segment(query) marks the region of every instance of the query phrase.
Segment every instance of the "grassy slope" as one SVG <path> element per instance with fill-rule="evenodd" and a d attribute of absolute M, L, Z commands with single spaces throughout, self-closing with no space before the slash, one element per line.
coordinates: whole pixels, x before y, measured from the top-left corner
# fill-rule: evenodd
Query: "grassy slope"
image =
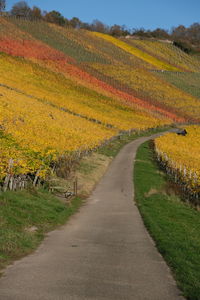
<path fill-rule="evenodd" d="M 66 222 L 69 216 L 73 214 L 79 207 L 82 201 L 79 197 L 75 198 L 70 205 L 64 203 L 49 193 L 42 190 L 37 190 L 33 189 L 28 191 L 24 191 L 0 193 L 0 269 L 4 267 L 16 259 L 28 254 L 36 248 L 44 237 L 45 233 Z"/>
<path fill-rule="evenodd" d="M 179 197 L 172 195 L 167 195 L 166 191 L 167 191 L 166 185 L 167 181 L 166 176 L 160 172 L 155 162 L 154 161 L 152 153 L 147 142 L 139 148 L 136 159 L 134 175 L 136 190 L 136 200 L 140 211 L 144 220 L 144 222 L 155 241 L 160 252 L 164 257 L 168 264 L 172 269 L 178 285 L 188 299 L 193 300 L 200 300 L 200 270 L 199 266 L 200 256 L 200 220 L 199 212 L 180 201 Z"/>

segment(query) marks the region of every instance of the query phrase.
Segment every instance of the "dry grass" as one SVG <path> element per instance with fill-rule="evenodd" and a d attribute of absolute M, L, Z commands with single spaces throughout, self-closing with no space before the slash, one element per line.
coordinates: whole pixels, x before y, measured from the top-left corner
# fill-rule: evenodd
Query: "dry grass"
<path fill-rule="evenodd" d="M 68 199 L 70 202 L 74 195 L 75 190 L 74 189 L 74 183 L 77 182 L 77 194 L 83 198 L 85 198 L 89 196 L 99 181 L 106 171 L 109 165 L 113 158 L 99 153 L 91 153 L 91 155 L 83 157 L 74 167 L 74 168 L 68 176 L 67 179 L 61 178 L 54 175 L 49 180 L 49 189 L 59 198 L 65 202 Z M 71 193 L 67 199 L 66 197 L 66 192 L 70 194 Z"/>
<path fill-rule="evenodd" d="M 86 196 L 88 196 L 92 191 L 101 178 L 105 173 L 109 165 L 112 160 L 112 158 L 98 153 L 93 153 L 93 154 L 87 157 L 83 158 L 80 162 L 78 169 L 76 170 L 74 175 L 77 177 L 78 181 L 78 194 Z"/>

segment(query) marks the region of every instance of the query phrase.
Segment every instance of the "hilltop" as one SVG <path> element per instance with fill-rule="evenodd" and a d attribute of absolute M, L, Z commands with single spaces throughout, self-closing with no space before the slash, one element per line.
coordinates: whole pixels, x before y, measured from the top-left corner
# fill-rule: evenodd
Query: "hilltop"
<path fill-rule="evenodd" d="M 189 55 L 170 43 L 154 40 L 141 40 L 124 38 L 116 38 L 109 35 L 80 29 L 66 28 L 51 23 L 14 18 L 0 17 L 0 120 L 1 155 L 0 178 L 2 186 L 9 181 L 8 175 L 10 171 L 19 178 L 28 174 L 34 179 L 45 178 L 50 169 L 59 167 L 60 161 L 64 158 L 68 163 L 69 169 L 72 160 L 98 147 L 117 136 L 128 132 L 145 130 L 175 123 L 192 122 L 199 122 L 200 110 L 200 61 Z"/>

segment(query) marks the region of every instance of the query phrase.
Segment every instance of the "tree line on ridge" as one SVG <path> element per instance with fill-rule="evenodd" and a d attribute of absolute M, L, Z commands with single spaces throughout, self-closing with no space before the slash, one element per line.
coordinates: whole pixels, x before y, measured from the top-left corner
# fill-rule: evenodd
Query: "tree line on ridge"
<path fill-rule="evenodd" d="M 82 22 L 79 18 L 75 17 L 68 19 L 63 16 L 59 11 L 53 10 L 49 12 L 43 11 L 37 6 L 30 7 L 26 1 L 20 1 L 14 4 L 10 11 L 6 11 L 6 0 L 0 0 L 0 14 L 4 16 L 9 16 L 19 18 L 25 18 L 31 20 L 41 20 L 59 25 L 59 26 L 68 27 L 79 29 L 84 29 L 109 34 L 116 37 L 122 37 L 128 36 L 133 38 L 148 39 L 165 39 L 173 41 L 174 45 L 178 47 L 182 50 L 189 54 L 192 53 L 200 53 L 200 23 L 194 23 L 187 28 L 181 24 L 177 27 L 173 27 L 170 31 L 165 29 L 159 28 L 152 30 L 147 30 L 143 28 L 137 29 L 129 29 L 124 25 L 120 25 L 116 24 L 109 26 L 98 20 L 94 20 L 92 23 Z"/>

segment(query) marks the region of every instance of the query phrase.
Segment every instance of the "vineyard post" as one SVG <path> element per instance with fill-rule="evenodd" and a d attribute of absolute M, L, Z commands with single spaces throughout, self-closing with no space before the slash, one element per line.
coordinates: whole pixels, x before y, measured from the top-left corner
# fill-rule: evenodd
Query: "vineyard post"
<path fill-rule="evenodd" d="M 41 170 L 41 168 L 37 170 L 33 183 L 33 186 L 36 186 L 39 175 L 39 174 Z"/>
<path fill-rule="evenodd" d="M 9 188 L 12 192 L 14 185 L 14 177 L 11 175 L 9 183 Z"/>
<path fill-rule="evenodd" d="M 11 176 L 11 172 L 14 162 L 12 158 L 9 160 L 8 167 L 8 172 L 6 176 L 4 181 L 3 190 L 4 192 L 7 191 L 8 185 L 9 187 L 9 183 Z"/>

